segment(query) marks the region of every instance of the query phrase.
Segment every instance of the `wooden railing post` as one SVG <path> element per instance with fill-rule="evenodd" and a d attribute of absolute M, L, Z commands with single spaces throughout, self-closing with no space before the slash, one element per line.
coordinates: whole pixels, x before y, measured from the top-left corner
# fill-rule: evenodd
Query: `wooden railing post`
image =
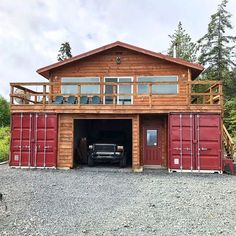
<path fill-rule="evenodd" d="M 114 85 L 114 83 L 112 86 L 113 90 L 112 88 L 113 92 L 113 105 L 116 105 L 116 99 L 118 104 L 119 101 L 117 100 L 116 87 L 118 85 Z"/>
<path fill-rule="evenodd" d="M 210 88 L 210 103 L 212 106 L 213 102 L 213 98 L 212 89 L 212 85 Z"/>
<path fill-rule="evenodd" d="M 219 93 L 220 99 L 219 99 L 222 110 L 223 108 L 223 98 L 222 94 L 223 94 L 222 84 L 220 81 L 219 86 Z"/>
<path fill-rule="evenodd" d="M 151 108 L 152 104 L 152 84 L 151 83 L 147 84 L 149 85 L 148 89 L 149 87 L 148 93 L 149 91 L 149 105 Z"/>
<path fill-rule="evenodd" d="M 10 95 L 11 93 L 10 98 L 10 104 L 13 105 L 14 101 L 14 99 L 12 95 L 13 93 L 14 95 L 14 88 L 11 84 L 10 87 Z"/>
<path fill-rule="evenodd" d="M 81 88 L 80 84 L 77 84 L 77 99 L 79 105 L 80 103 L 81 92 Z"/>
<path fill-rule="evenodd" d="M 44 83 L 43 88 L 43 104 L 45 107 L 46 101 L 46 86 Z"/>

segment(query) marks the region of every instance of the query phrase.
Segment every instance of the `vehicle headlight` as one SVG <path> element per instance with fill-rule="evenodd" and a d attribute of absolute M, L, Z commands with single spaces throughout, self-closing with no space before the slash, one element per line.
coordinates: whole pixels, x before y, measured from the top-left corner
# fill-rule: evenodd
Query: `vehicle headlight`
<path fill-rule="evenodd" d="M 89 145 L 89 149 L 93 149 L 93 145 Z"/>
<path fill-rule="evenodd" d="M 117 146 L 117 150 L 119 151 L 123 151 L 124 149 L 124 147 L 122 146 Z"/>

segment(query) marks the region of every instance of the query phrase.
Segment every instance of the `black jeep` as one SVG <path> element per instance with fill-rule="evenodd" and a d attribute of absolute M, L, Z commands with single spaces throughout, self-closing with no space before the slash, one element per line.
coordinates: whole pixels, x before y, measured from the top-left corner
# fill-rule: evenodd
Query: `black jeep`
<path fill-rule="evenodd" d="M 89 145 L 88 162 L 88 166 L 94 166 L 95 162 L 106 162 L 117 163 L 117 161 L 120 165 L 120 167 L 125 167 L 126 165 L 126 151 L 124 145 L 124 137 L 123 133 L 107 131 L 108 132 L 103 132 L 98 136 L 100 137 L 98 141 L 94 142 Z"/>

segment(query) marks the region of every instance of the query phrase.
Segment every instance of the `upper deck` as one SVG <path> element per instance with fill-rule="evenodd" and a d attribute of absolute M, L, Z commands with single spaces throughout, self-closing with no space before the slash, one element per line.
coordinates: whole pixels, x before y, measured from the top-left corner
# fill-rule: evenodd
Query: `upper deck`
<path fill-rule="evenodd" d="M 141 82 L 132 77 L 132 81 L 127 81 L 127 76 L 125 81 L 112 82 L 103 80 L 99 83 L 89 82 L 71 82 L 19 83 L 11 83 L 10 104 L 11 112 L 45 112 L 68 113 L 85 113 L 96 114 L 100 113 L 113 114 L 131 114 L 154 113 L 185 112 L 222 112 L 223 108 L 223 102 L 222 83 L 218 81 L 181 81 L 181 80 L 165 82 Z M 163 91 L 167 91 L 168 86 L 171 86 L 174 91 L 176 86 L 176 92 L 168 93 Z M 69 92 L 73 89 L 73 93 Z M 89 94 L 89 87 L 91 89 Z M 71 100 L 68 101 L 69 96 Z"/>

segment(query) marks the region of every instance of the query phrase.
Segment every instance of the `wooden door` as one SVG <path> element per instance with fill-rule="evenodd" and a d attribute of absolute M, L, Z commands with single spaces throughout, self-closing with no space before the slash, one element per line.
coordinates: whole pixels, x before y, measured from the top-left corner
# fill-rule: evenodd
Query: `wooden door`
<path fill-rule="evenodd" d="M 143 165 L 161 165 L 161 130 L 160 126 L 155 125 L 152 125 L 148 126 L 144 126 L 143 129 Z"/>

